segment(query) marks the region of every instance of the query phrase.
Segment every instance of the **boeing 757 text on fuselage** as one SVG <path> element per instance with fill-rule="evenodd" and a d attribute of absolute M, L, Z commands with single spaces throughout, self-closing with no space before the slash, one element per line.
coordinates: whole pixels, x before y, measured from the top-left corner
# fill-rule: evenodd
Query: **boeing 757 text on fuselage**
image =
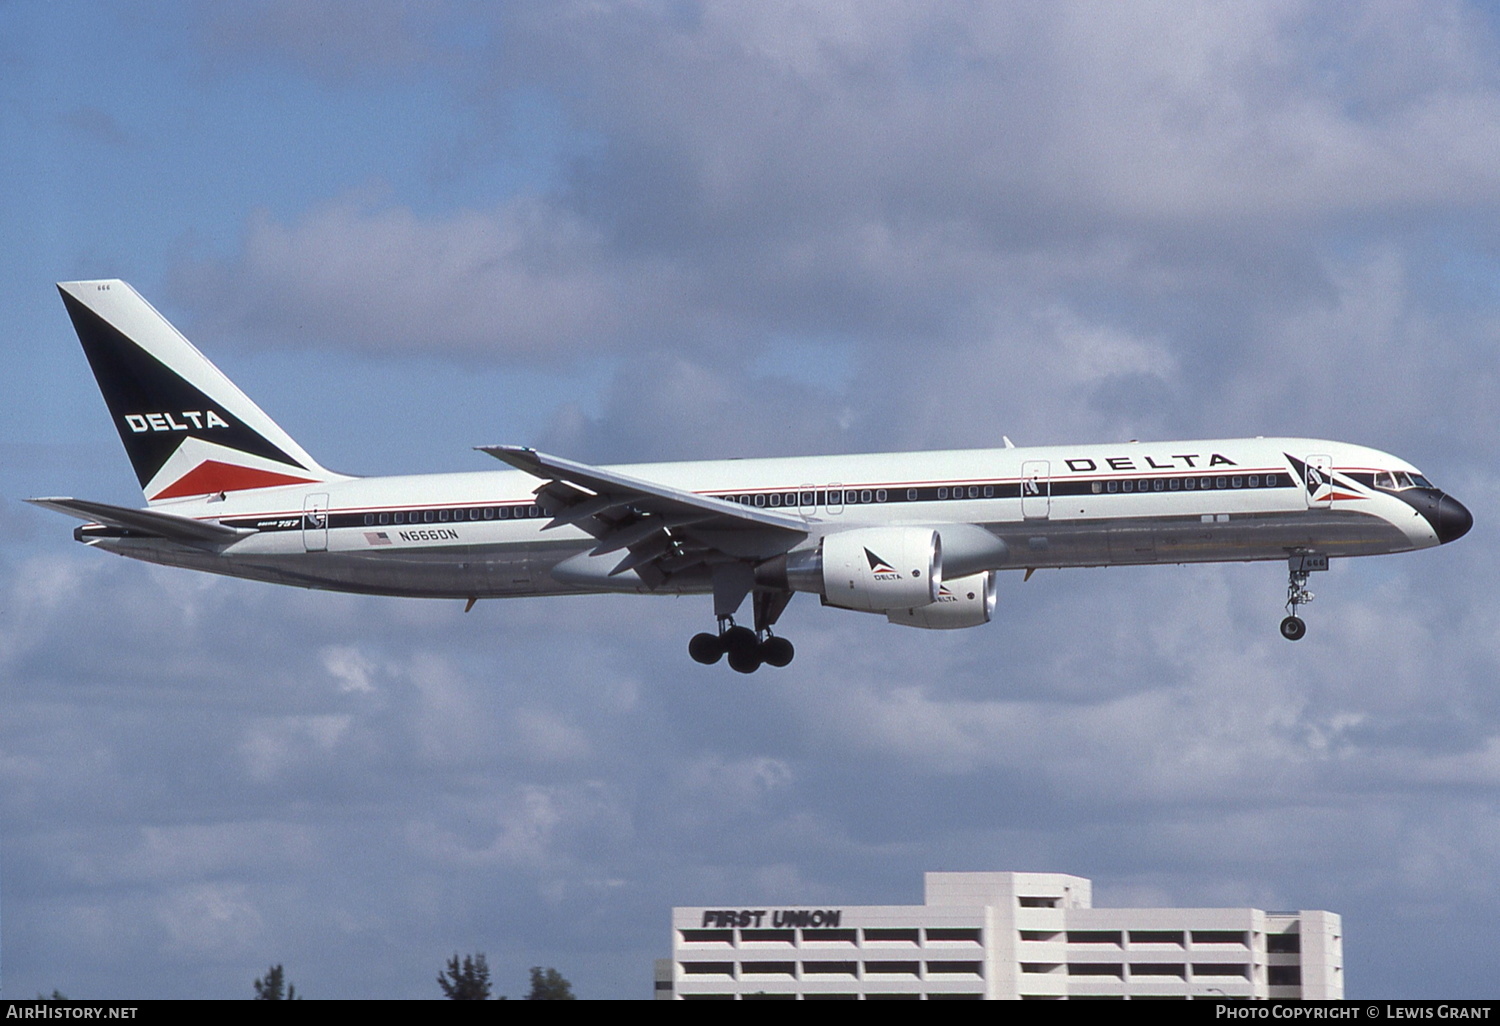
<path fill-rule="evenodd" d="M 791 662 L 794 647 L 772 630 L 795 592 L 809 592 L 829 606 L 884 615 L 894 624 L 933 629 L 972 627 L 992 619 L 1000 571 L 1105 565 L 1280 560 L 1289 566 L 1284 637 L 1301 639 L 1307 578 L 1334 558 L 1403 552 L 1454 541 L 1473 526 L 1470 511 L 1396 456 L 1361 446 L 1316 439 L 1267 438 L 999 449 L 592 466 L 509 445 L 479 447 L 513 470 L 359 479 L 325 470 L 127 284 L 112 280 L 63 283 L 59 290 L 148 502 L 144 510 L 64 497 L 29 501 L 88 521 L 74 535 L 87 545 L 151 562 L 301 587 L 395 596 L 464 599 L 613 592 L 712 595 L 718 630 L 695 635 L 688 650 L 702 664 L 727 659 L 738 672 Z M 748 597 L 754 628 L 734 621 Z"/>

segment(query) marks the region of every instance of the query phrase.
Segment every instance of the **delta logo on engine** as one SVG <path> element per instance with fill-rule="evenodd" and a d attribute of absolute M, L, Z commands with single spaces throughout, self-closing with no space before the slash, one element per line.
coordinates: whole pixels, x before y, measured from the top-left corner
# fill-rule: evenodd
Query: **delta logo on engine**
<path fill-rule="evenodd" d="M 889 564 L 867 548 L 863 548 L 873 576 L 875 580 L 900 580 L 902 575 Z"/>

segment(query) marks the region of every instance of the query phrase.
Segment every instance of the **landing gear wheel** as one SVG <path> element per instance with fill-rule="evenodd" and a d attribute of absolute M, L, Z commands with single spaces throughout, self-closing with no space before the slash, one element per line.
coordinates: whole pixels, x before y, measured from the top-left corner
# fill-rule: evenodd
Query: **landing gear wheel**
<path fill-rule="evenodd" d="M 1280 630 L 1283 637 L 1290 641 L 1296 641 L 1304 637 L 1307 629 L 1303 620 L 1299 616 L 1292 615 L 1284 618 L 1280 625 Z"/>
<path fill-rule="evenodd" d="M 722 635 L 720 639 L 726 650 L 730 667 L 740 673 L 752 673 L 759 668 L 762 662 L 760 645 L 754 631 L 748 628 L 735 626 L 731 628 Z"/>
<path fill-rule="evenodd" d="M 721 636 L 705 633 L 699 633 L 691 639 L 688 647 L 691 658 L 700 664 L 709 665 L 717 663 L 725 653 L 725 648 Z"/>
<path fill-rule="evenodd" d="M 792 660 L 795 654 L 794 646 L 787 638 L 772 636 L 762 642 L 760 654 L 763 661 L 767 664 L 778 668 L 787 666 Z"/>
<path fill-rule="evenodd" d="M 731 669 L 743 674 L 750 674 L 759 669 L 762 664 L 762 659 L 758 650 L 746 651 L 730 651 L 728 658 L 728 663 Z"/>

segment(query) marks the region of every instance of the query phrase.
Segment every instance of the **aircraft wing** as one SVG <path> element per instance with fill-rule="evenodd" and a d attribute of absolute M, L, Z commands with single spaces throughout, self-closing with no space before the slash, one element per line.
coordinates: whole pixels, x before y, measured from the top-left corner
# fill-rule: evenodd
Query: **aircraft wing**
<path fill-rule="evenodd" d="M 132 509 L 99 502 L 64 497 L 26 499 L 28 503 L 91 522 L 95 522 L 120 529 L 200 547 L 219 548 L 256 532 L 250 529 L 235 528 L 208 521 L 203 521 L 155 510 Z"/>
<path fill-rule="evenodd" d="M 695 566 L 748 558 L 766 558 L 786 552 L 809 535 L 803 518 L 778 511 L 742 505 L 544 454 L 522 446 L 481 446 L 480 450 L 547 483 L 535 492 L 552 519 L 544 530 L 571 524 L 594 536 L 599 542 L 591 556 L 629 548 L 629 553 L 611 573 L 617 574 L 634 569 L 648 584 L 659 583 L 672 573 Z"/>

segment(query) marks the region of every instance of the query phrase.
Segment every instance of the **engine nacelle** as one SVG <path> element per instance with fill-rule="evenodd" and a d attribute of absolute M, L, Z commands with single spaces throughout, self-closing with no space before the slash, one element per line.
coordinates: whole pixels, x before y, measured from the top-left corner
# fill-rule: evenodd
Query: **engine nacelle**
<path fill-rule="evenodd" d="M 825 536 L 816 549 L 794 551 L 760 568 L 760 577 L 779 577 L 792 590 L 813 592 L 821 595 L 827 604 L 850 609 L 875 612 L 929 604 L 937 598 L 942 581 L 941 541 L 937 532 L 929 528 L 892 527 L 856 529 Z"/>
<path fill-rule="evenodd" d="M 982 625 L 990 622 L 997 602 L 997 575 L 993 570 L 942 583 L 937 601 L 926 605 L 888 610 L 887 617 L 891 623 L 928 629 L 955 629 Z"/>

